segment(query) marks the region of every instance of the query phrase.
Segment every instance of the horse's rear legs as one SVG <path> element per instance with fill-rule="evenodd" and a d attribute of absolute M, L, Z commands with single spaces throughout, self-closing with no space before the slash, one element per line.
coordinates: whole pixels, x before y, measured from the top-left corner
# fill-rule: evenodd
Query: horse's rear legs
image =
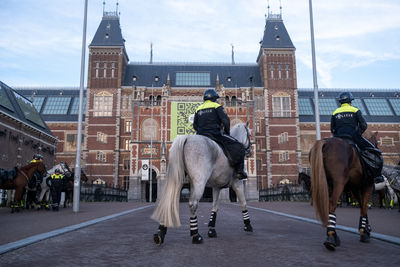
<path fill-rule="evenodd" d="M 372 192 L 373 189 L 371 185 L 371 187 L 367 188 L 363 195 L 362 195 L 360 203 L 361 203 L 361 207 L 359 224 L 360 240 L 361 242 L 365 242 L 365 243 L 370 241 L 371 226 L 369 225 L 367 212 L 368 210 L 368 201 Z"/>
<path fill-rule="evenodd" d="M 192 238 L 192 243 L 195 244 L 200 244 L 203 242 L 203 238 L 198 232 L 198 224 L 196 212 L 198 207 L 198 200 L 191 200 L 190 202 L 189 200 L 189 205 L 191 214 L 190 219 L 190 234 Z"/>
<path fill-rule="evenodd" d="M 327 238 L 324 244 L 327 249 L 330 250 L 334 251 L 337 246 L 340 246 L 341 242 L 339 237 L 336 232 L 336 216 L 335 212 L 338 200 L 341 195 L 343 190 L 343 186 L 341 185 L 335 185 L 331 196 L 329 202 L 329 215 L 327 227 Z"/>

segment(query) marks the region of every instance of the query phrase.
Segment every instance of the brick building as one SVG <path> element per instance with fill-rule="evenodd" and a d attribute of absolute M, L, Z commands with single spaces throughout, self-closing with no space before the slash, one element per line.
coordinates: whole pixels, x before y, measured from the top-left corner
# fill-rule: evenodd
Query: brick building
<path fill-rule="evenodd" d="M 270 14 L 266 20 L 264 35 L 257 55 L 255 50 L 255 63 L 243 64 L 232 64 L 174 63 L 138 63 L 130 62 L 116 12 L 105 12 L 95 35 L 89 46 L 88 80 L 86 92 L 82 166 L 91 180 L 100 179 L 111 185 L 129 189 L 129 199 L 148 200 L 150 181 L 152 180 L 152 192 L 154 201 L 165 176 L 169 149 L 175 135 L 194 133 L 190 120 L 196 107 L 201 103 L 204 90 L 214 87 L 219 94 L 233 125 L 238 122 L 250 122 L 254 155 L 246 161 L 249 178 L 245 183 L 247 199 L 258 199 L 258 190 L 278 185 L 285 181 L 296 182 L 299 171 L 308 166 L 307 154 L 315 139 L 315 125 L 313 95 L 312 89 L 297 89 L 295 49 L 280 15 Z M 74 155 L 76 147 L 78 88 L 55 88 L 38 90 L 20 90 L 25 96 L 30 96 L 52 131 L 60 141 L 57 146 L 57 160 L 74 165 Z M 378 131 L 379 143 L 383 151 L 386 163 L 398 163 L 400 148 L 400 105 L 399 90 L 365 90 L 352 91 L 357 99 L 353 103 L 361 109 L 369 124 L 369 130 Z M 339 92 L 347 89 L 322 89 L 320 93 L 321 132 L 323 137 L 330 136 L 329 127 L 330 116 L 338 104 L 335 98 Z M 44 112 L 49 101 L 59 103 L 60 112 Z M 151 180 L 142 165 L 151 166 Z"/>

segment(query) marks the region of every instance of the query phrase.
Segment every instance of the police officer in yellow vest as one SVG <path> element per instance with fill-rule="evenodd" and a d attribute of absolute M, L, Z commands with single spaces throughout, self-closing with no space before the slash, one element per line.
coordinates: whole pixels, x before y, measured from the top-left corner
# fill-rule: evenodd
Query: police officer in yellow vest
<path fill-rule="evenodd" d="M 236 174 L 236 178 L 241 179 L 246 179 L 247 175 L 244 169 L 244 164 L 245 150 L 243 145 L 238 141 L 229 135 L 230 133 L 230 120 L 224 109 L 220 104 L 216 102 L 219 97 L 218 93 L 213 89 L 207 89 L 204 93 L 203 99 L 204 103 L 197 108 L 194 119 L 193 126 L 197 133 L 197 134 L 206 136 L 223 145 L 228 152 L 231 164 L 232 164 Z"/>
<path fill-rule="evenodd" d="M 52 203 L 53 203 L 52 206 L 53 211 L 59 211 L 59 205 L 61 198 L 61 193 L 63 185 L 64 180 L 63 182 L 64 177 L 61 173 L 59 169 L 56 169 L 54 174 L 51 175 L 51 180 L 50 178 L 51 184 L 50 189 L 51 187 Z"/>
<path fill-rule="evenodd" d="M 351 103 L 354 99 L 352 93 L 348 92 L 343 92 L 339 94 L 338 99 L 341 105 L 341 106 L 334 111 L 331 118 L 331 130 L 332 134 L 336 137 L 350 137 L 357 145 L 361 150 L 369 149 L 376 149 L 375 146 L 362 136 L 368 126 L 366 122 L 359 109 L 351 105 Z M 375 183 L 383 182 L 383 176 L 379 175 L 375 179 Z"/>

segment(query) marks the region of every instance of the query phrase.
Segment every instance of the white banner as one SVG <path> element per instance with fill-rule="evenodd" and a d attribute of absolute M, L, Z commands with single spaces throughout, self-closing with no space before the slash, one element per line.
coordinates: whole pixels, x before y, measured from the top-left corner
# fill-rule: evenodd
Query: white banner
<path fill-rule="evenodd" d="M 142 181 L 148 181 L 149 179 L 149 160 L 142 160 L 142 169 L 141 167 L 142 175 Z"/>

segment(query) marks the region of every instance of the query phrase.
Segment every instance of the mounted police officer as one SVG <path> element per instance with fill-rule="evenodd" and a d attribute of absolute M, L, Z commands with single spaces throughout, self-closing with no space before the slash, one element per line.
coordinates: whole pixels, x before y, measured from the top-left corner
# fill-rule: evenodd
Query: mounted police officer
<path fill-rule="evenodd" d="M 55 173 L 51 175 L 50 179 L 47 180 L 49 180 L 51 184 L 49 186 L 51 189 L 52 203 L 52 207 L 53 211 L 59 211 L 59 206 L 61 198 L 61 193 L 64 181 L 64 177 L 61 173 L 59 169 L 55 169 Z"/>
<path fill-rule="evenodd" d="M 34 177 L 36 182 L 35 188 L 36 186 L 36 196 L 38 197 L 40 195 L 41 189 L 41 184 L 43 179 L 42 175 L 38 172 L 37 171 L 34 173 Z M 30 162 L 31 163 L 43 162 L 43 156 L 39 154 L 35 154 L 34 153 L 33 158 Z M 36 204 L 38 204 L 37 202 Z"/>
<path fill-rule="evenodd" d="M 368 126 L 366 122 L 359 109 L 351 105 L 351 103 L 354 99 L 352 93 L 348 92 L 343 92 L 339 94 L 338 99 L 341 105 L 341 106 L 334 111 L 331 118 L 331 130 L 332 134 L 336 137 L 350 137 L 357 145 L 362 151 L 368 150 L 375 151 L 381 158 L 381 152 L 372 144 L 366 139 L 362 135 L 366 130 Z M 383 182 L 384 180 L 379 170 L 375 178 L 374 182 L 377 183 Z"/>
<path fill-rule="evenodd" d="M 218 143 L 222 144 L 227 151 L 229 160 L 234 169 L 236 174 L 236 178 L 241 179 L 246 179 L 247 175 L 244 169 L 245 148 L 241 143 L 229 135 L 230 133 L 230 120 L 224 109 L 220 104 L 216 102 L 219 97 L 218 93 L 213 89 L 207 89 L 204 93 L 203 97 L 204 103 L 197 108 L 194 119 L 193 126 L 197 133 L 197 134 L 207 136 Z"/>

